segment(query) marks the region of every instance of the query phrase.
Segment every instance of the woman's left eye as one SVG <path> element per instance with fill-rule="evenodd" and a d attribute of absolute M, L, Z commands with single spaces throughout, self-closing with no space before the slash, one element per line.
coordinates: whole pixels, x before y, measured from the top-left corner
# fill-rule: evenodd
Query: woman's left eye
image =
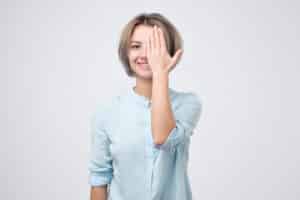
<path fill-rule="evenodd" d="M 133 45 L 132 48 L 138 48 L 140 46 L 136 45 Z"/>

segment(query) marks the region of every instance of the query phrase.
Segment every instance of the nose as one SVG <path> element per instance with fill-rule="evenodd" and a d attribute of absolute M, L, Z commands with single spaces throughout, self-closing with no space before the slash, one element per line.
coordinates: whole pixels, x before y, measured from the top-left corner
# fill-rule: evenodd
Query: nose
<path fill-rule="evenodd" d="M 145 57 L 146 57 L 146 49 L 144 45 L 141 45 L 140 52 L 139 51 L 140 56 Z"/>
<path fill-rule="evenodd" d="M 138 55 L 138 60 L 141 62 L 147 62 L 146 49 L 145 47 L 140 47 L 138 53 L 137 57 Z"/>

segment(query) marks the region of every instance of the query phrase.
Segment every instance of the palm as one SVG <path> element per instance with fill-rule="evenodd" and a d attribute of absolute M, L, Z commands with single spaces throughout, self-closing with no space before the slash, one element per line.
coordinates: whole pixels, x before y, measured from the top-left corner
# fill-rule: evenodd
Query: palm
<path fill-rule="evenodd" d="M 150 35 L 147 45 L 146 45 L 148 61 L 153 72 L 154 71 L 165 71 L 170 72 L 171 68 L 176 65 L 183 52 L 182 49 L 177 50 L 173 57 L 170 56 L 167 50 L 164 36 L 162 31 L 159 27 L 157 29 L 155 25 L 152 32 Z"/>

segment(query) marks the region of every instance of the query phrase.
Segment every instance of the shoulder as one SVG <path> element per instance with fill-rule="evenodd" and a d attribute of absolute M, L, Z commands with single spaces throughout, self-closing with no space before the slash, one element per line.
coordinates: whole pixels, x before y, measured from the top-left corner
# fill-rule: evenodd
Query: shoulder
<path fill-rule="evenodd" d="M 120 96 L 119 95 L 115 95 L 115 96 L 104 99 L 100 99 L 102 100 L 98 102 L 96 106 L 96 109 L 95 109 L 97 113 L 100 112 L 108 112 L 115 108 L 119 103 L 120 99 Z"/>
<path fill-rule="evenodd" d="M 195 92 L 187 91 L 183 92 L 177 92 L 176 99 L 177 97 L 176 103 L 175 101 L 173 105 L 173 109 L 175 116 L 176 120 L 181 121 L 183 125 L 184 124 L 193 129 L 196 125 L 200 118 L 200 116 L 202 112 L 202 101 L 200 96 Z"/>
<path fill-rule="evenodd" d="M 120 95 L 115 95 L 115 96 L 104 98 L 106 99 L 102 99 L 96 103 L 96 105 L 91 116 L 91 120 L 99 123 L 100 122 L 105 122 L 110 119 L 114 112 L 118 107 L 120 100 Z"/>
<path fill-rule="evenodd" d="M 173 96 L 172 94 L 172 98 L 175 104 L 179 106 L 186 105 L 192 105 L 197 107 L 201 107 L 203 102 L 201 96 L 199 96 L 196 92 L 190 91 L 180 91 L 172 90 Z"/>

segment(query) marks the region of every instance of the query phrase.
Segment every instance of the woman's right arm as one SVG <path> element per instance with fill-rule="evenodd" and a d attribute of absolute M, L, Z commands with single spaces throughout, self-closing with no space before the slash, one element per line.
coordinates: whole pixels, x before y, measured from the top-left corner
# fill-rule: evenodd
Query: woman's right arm
<path fill-rule="evenodd" d="M 109 193 L 109 185 L 111 182 L 113 175 L 112 158 L 111 153 L 109 148 L 110 140 L 106 131 L 106 124 L 105 120 L 109 117 L 106 115 L 107 111 L 105 106 L 99 106 L 96 111 L 91 117 L 91 130 L 90 128 L 91 134 L 91 144 L 89 166 L 88 165 L 89 173 L 90 195 L 91 200 L 107 200 Z"/>
<path fill-rule="evenodd" d="M 91 197 L 90 200 L 107 200 L 107 185 L 103 186 L 93 186 L 91 187 L 90 196 Z"/>

